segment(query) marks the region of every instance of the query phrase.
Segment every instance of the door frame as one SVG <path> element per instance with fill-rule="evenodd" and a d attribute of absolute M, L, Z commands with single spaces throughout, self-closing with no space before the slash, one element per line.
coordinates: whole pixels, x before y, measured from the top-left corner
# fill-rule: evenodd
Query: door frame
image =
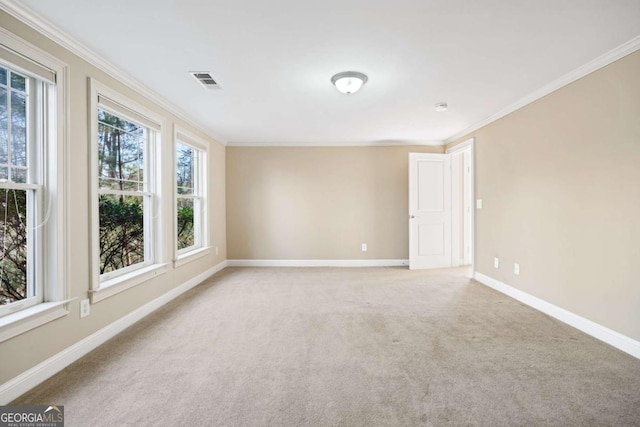
<path fill-rule="evenodd" d="M 475 234 L 476 225 L 475 220 L 475 209 L 476 211 L 475 194 L 475 138 L 470 138 L 446 150 L 444 154 L 450 154 L 469 149 L 470 151 L 470 197 L 471 201 L 470 218 L 471 227 L 470 234 L 470 248 L 471 268 L 470 277 L 473 278 L 475 273 L 475 243 L 476 239 Z"/>

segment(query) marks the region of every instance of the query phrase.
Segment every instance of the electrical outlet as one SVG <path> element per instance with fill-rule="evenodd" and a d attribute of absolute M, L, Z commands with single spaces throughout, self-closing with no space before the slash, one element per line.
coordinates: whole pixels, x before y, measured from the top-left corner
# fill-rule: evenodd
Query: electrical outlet
<path fill-rule="evenodd" d="M 87 317 L 90 313 L 90 301 L 89 299 L 85 299 L 80 301 L 80 318 Z"/>
<path fill-rule="evenodd" d="M 518 263 L 514 263 L 514 273 L 515 275 L 519 275 L 520 273 L 520 267 Z"/>
<path fill-rule="evenodd" d="M 498 269 L 499 267 L 500 262 L 498 257 L 494 257 L 494 268 Z"/>
<path fill-rule="evenodd" d="M 367 243 L 362 243 L 361 248 L 362 252 L 366 252 L 367 250 Z"/>
<path fill-rule="evenodd" d="M 483 207 L 483 201 L 481 199 L 477 199 L 476 202 L 476 208 L 478 209 L 482 209 Z"/>

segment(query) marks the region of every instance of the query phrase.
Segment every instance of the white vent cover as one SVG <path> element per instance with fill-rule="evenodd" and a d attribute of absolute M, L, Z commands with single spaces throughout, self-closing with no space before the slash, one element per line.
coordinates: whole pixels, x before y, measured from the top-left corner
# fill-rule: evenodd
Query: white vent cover
<path fill-rule="evenodd" d="M 188 73 L 192 75 L 192 76 L 202 84 L 205 88 L 210 89 L 218 89 L 220 88 L 218 84 L 213 77 L 210 72 L 204 71 L 193 71 Z"/>

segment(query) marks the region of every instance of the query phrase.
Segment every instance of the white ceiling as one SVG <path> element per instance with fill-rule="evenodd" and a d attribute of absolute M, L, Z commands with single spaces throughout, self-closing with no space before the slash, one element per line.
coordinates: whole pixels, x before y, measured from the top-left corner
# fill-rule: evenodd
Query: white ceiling
<path fill-rule="evenodd" d="M 415 143 L 444 140 L 503 109 L 540 88 L 640 34 L 640 0 L 332 0 L 314 1 L 294 0 L 108 0 L 22 0 L 24 4 L 127 73 L 187 112 L 194 120 L 232 144 L 317 145 Z M 341 94 L 330 84 L 331 75 L 348 69 L 366 73 L 370 79 L 360 92 L 349 96 Z M 187 71 L 211 71 L 223 90 L 205 90 Z M 434 103 L 447 101 L 450 109 L 443 113 L 434 112 Z"/>

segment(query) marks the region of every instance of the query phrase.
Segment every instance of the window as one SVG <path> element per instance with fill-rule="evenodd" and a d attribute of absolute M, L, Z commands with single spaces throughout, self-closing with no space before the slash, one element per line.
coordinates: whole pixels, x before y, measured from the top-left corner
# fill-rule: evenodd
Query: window
<path fill-rule="evenodd" d="M 0 342 L 66 314 L 65 254 L 64 191 L 65 184 L 64 155 L 66 144 L 66 125 L 61 112 L 65 111 L 66 93 L 63 89 L 66 72 L 64 65 L 23 41 L 7 33 L 0 33 Z"/>
<path fill-rule="evenodd" d="M 98 154 L 99 188 L 98 192 L 100 265 L 100 275 L 104 277 L 142 265 L 146 265 L 153 261 L 150 246 L 145 244 L 151 237 L 149 228 L 145 229 L 145 217 L 152 217 L 153 196 L 150 179 L 145 162 L 154 135 L 150 130 L 127 120 L 102 108 L 98 108 Z"/>
<path fill-rule="evenodd" d="M 16 305 L 25 308 L 43 301 L 43 286 L 36 279 L 36 261 L 40 252 L 41 240 L 36 225 L 40 223 L 42 218 L 42 206 L 39 195 L 43 191 L 39 158 L 42 152 L 39 139 L 36 134 L 35 96 L 38 84 L 35 79 L 21 74 L 9 68 L 0 66 L 0 284 L 0 310 L 6 313 L 11 311 Z"/>
<path fill-rule="evenodd" d="M 175 130 L 175 159 L 176 181 L 175 210 L 176 214 L 175 221 L 176 226 L 175 239 L 176 245 L 175 250 L 177 263 L 191 257 L 196 254 L 203 254 L 208 245 L 206 222 L 207 213 L 206 188 L 206 169 L 207 151 L 206 144 L 184 130 Z"/>
<path fill-rule="evenodd" d="M 112 90 L 92 80 L 92 122 L 95 138 L 93 142 L 94 182 L 95 189 L 93 226 L 94 230 L 94 283 L 92 287 L 92 299 L 95 301 L 157 275 L 155 268 L 159 266 L 160 254 L 158 246 L 158 195 L 156 170 L 158 165 L 157 154 L 160 141 L 160 119 Z M 116 288 L 106 293 L 101 292 L 115 284 Z"/>

